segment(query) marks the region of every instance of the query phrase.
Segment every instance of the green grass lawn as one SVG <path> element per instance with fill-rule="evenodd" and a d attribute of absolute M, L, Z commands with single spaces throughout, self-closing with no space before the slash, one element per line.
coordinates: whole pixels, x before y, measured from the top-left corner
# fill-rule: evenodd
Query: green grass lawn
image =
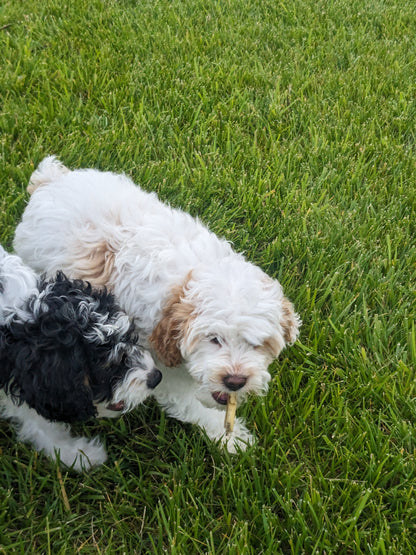
<path fill-rule="evenodd" d="M 379 0 L 92 0 L 3 0 L 0 6 L 0 242 L 8 248 L 27 199 L 26 186 L 32 170 L 46 154 L 57 154 L 67 166 L 122 170 L 148 190 L 156 190 L 161 198 L 198 216 L 282 284 L 304 321 L 299 342 L 272 365 L 273 378 L 267 397 L 253 399 L 239 410 L 259 439 L 246 453 L 230 457 L 204 438 L 197 429 L 170 420 L 151 402 L 118 421 L 101 420 L 82 429 L 86 434 L 104 436 L 109 452 L 108 464 L 84 476 L 63 469 L 19 443 L 8 423 L 0 422 L 0 552 L 9 554 L 134 553 L 211 554 L 340 553 L 413 553 L 416 549 L 416 332 L 415 328 L 416 12 L 412 2 Z"/>

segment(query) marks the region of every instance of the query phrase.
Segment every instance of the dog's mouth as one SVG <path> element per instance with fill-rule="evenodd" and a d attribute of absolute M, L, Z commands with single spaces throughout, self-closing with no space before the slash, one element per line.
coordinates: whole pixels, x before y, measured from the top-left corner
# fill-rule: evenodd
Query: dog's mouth
<path fill-rule="evenodd" d="M 217 392 L 213 392 L 211 395 L 216 402 L 222 405 L 227 405 L 228 399 L 228 394 L 226 393 Z"/>
<path fill-rule="evenodd" d="M 119 412 L 123 411 L 125 407 L 125 405 L 124 401 L 119 401 L 116 403 L 111 403 L 106 406 L 107 409 L 112 411 Z"/>

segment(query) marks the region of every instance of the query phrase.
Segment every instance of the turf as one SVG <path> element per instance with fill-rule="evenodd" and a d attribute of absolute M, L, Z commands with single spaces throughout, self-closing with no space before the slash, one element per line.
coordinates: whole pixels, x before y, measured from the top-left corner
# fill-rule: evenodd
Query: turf
<path fill-rule="evenodd" d="M 0 9 L 0 240 L 8 249 L 27 198 L 26 186 L 32 170 L 46 154 L 57 154 L 66 165 L 123 171 L 148 190 L 156 190 L 161 198 L 198 216 L 253 261 L 279 279 L 304 320 L 300 340 L 273 364 L 270 392 L 239 409 L 257 435 L 257 445 L 236 456 L 227 456 L 192 427 L 170 420 L 152 403 L 118 421 L 100 421 L 81 430 L 104 437 L 110 454 L 107 465 L 83 476 L 60 467 L 18 443 L 8 423 L 1 422 L 0 553 L 164 553 L 181 554 L 370 553 L 410 553 L 416 551 L 416 435 L 415 224 L 416 12 L 408 0 L 290 0 L 163 0 L 119 1 L 3 0 Z"/>

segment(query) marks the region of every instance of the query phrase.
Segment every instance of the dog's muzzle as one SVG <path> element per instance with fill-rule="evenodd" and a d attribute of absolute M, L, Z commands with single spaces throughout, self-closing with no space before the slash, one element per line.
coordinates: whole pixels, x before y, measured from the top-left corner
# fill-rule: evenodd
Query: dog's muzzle
<path fill-rule="evenodd" d="M 222 380 L 225 386 L 230 392 L 234 392 L 240 390 L 246 385 L 247 381 L 247 377 L 232 374 L 225 376 Z M 223 405 L 227 405 L 228 399 L 228 393 L 218 391 L 211 394 L 213 398 L 218 404 Z"/>
<path fill-rule="evenodd" d="M 154 389 L 159 384 L 162 379 L 162 373 L 155 367 L 148 375 L 146 380 L 146 384 L 149 389 Z M 125 407 L 125 404 L 123 400 L 121 400 L 115 403 L 111 403 L 106 406 L 107 410 L 118 412 L 124 411 Z"/>
<path fill-rule="evenodd" d="M 159 384 L 162 379 L 162 373 L 156 368 L 154 368 L 151 373 L 147 376 L 146 384 L 149 389 L 153 389 Z"/>
<path fill-rule="evenodd" d="M 223 380 L 224 385 L 231 391 L 237 391 L 246 385 L 248 379 L 244 376 L 230 374 L 224 377 Z"/>

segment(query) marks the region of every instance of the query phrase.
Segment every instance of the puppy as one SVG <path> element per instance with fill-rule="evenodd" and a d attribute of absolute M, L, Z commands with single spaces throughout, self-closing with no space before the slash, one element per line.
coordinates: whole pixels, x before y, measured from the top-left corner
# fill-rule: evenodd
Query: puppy
<path fill-rule="evenodd" d="M 69 427 L 63 423 L 83 421 L 96 416 L 115 416 L 132 409 L 151 395 L 161 379 L 161 372 L 155 368 L 151 355 L 138 346 L 133 324 L 127 315 L 118 308 L 111 293 L 92 289 L 91 285 L 80 280 L 71 281 L 60 271 L 54 279 L 41 279 L 17 257 L 8 253 L 0 246 L 0 411 L 4 417 L 12 419 L 17 426 L 19 437 L 54 459 L 58 453 L 62 462 L 79 470 L 100 464 L 106 460 L 106 453 L 98 438 L 92 440 L 71 437 Z"/>
<path fill-rule="evenodd" d="M 284 295 L 280 284 L 233 250 L 228 242 L 219 238 L 196 219 L 159 201 L 156 194 L 143 191 L 126 176 L 91 169 L 70 171 L 54 157 L 47 157 L 32 175 L 28 188 L 32 195 L 15 234 L 14 248 L 30 266 L 51 275 L 60 267 L 70 276 L 89 280 L 96 286 L 106 286 L 112 290 L 124 310 L 134 318 L 136 327 L 156 356 L 163 375 L 163 382 L 155 392 L 155 397 L 168 414 L 182 421 L 198 424 L 212 440 L 221 440 L 232 453 L 238 447 L 243 448 L 253 440 L 242 420 L 238 418 L 231 436 L 224 436 L 224 415 L 220 408 L 226 405 L 229 392 L 236 391 L 239 405 L 249 394 L 265 393 L 270 379 L 268 367 L 286 345 L 293 343 L 297 338 L 300 321 L 292 305 Z"/>

